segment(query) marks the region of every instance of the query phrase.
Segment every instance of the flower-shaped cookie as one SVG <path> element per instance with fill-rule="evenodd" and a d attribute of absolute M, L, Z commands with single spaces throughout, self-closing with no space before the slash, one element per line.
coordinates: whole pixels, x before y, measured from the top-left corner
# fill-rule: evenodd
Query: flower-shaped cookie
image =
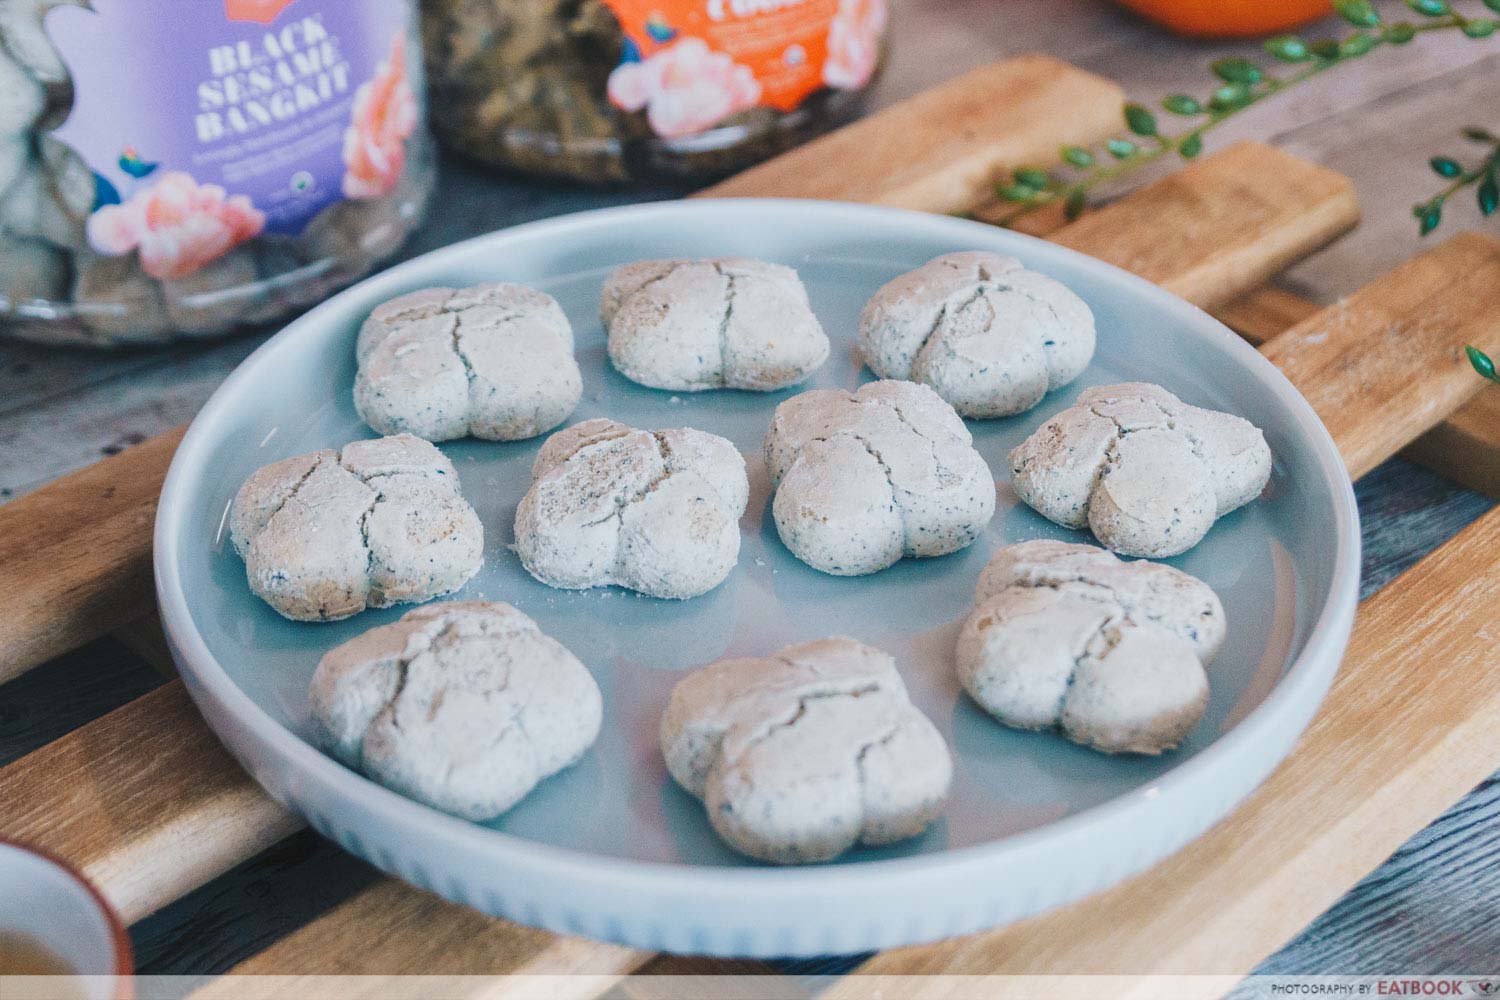
<path fill-rule="evenodd" d="M 956 651 L 957 672 L 965 689 L 981 707 L 1006 725 L 1029 729 L 1057 726 L 1069 739 L 1101 751 L 1155 754 L 1176 747 L 1202 716 L 1209 695 L 1205 667 L 1216 655 L 1226 634 L 1224 612 L 1218 597 L 1205 583 L 1174 568 L 1150 562 L 1123 562 L 1103 548 L 1039 539 L 1000 549 L 984 571 L 976 588 L 975 607 L 961 629 Z"/>
<path fill-rule="evenodd" d="M 521 284 L 493 283 L 464 289 L 430 288 L 397 297 L 378 306 L 362 326 L 357 340 L 354 403 L 361 418 L 379 433 L 411 433 L 433 442 L 471 436 L 492 440 L 520 440 L 546 432 L 566 420 L 579 402 L 582 386 L 570 324 L 554 298 Z"/>
<path fill-rule="evenodd" d="M 945 555 L 969 545 L 992 519 L 996 494 L 991 472 L 972 444 L 972 437 L 957 414 L 928 387 L 909 382 L 889 380 L 866 384 L 855 393 L 813 389 L 778 405 L 763 447 L 774 489 L 773 514 L 781 540 L 799 559 L 826 573 L 846 576 L 873 573 L 903 558 Z"/>
<path fill-rule="evenodd" d="M 231 542 L 245 561 L 250 589 L 288 619 L 330 622 L 372 607 L 423 601 L 455 591 L 476 574 L 482 563 L 483 529 L 475 512 L 460 494 L 457 474 L 451 462 L 432 444 L 407 434 L 347 444 L 341 452 L 327 449 L 282 460 L 259 469 L 246 480 L 235 497 L 229 521 Z"/>
<path fill-rule="evenodd" d="M 949 750 L 934 725 L 911 703 L 891 656 L 847 638 L 830 638 L 788 647 L 770 657 L 719 661 L 692 673 L 676 684 L 661 723 L 661 746 L 670 773 L 683 788 L 704 802 L 712 828 L 734 848 L 751 857 L 777 863 L 828 861 L 857 843 L 884 845 L 920 834 L 942 811 L 953 771 Z"/>
<path fill-rule="evenodd" d="M 866 365 L 881 378 L 909 379 L 930 386 L 965 417 L 987 418 L 1016 414 L 1033 408 L 1048 391 L 1070 383 L 1088 366 L 1095 349 L 1094 319 L 1087 305 L 1063 284 L 1023 267 L 1017 260 L 990 252 L 948 253 L 885 284 L 868 302 L 860 319 L 859 336 Z"/>
<path fill-rule="evenodd" d="M 534 621 L 507 604 L 495 602 L 446 602 L 415 609 L 393 623 L 368 631 L 325 653 L 313 677 L 309 694 L 313 720 L 325 745 L 341 762 L 399 793 L 461 817 L 482 820 L 504 813 L 547 777 L 576 762 L 594 742 L 601 726 L 601 694 L 591 674 L 564 646 L 541 632 Z"/>
<path fill-rule="evenodd" d="M 801 381 L 828 358 L 830 344 L 810 306 L 805 289 L 793 268 L 746 258 L 725 258 L 702 260 L 651 260 L 625 265 L 611 272 L 602 291 L 601 316 L 608 333 L 608 353 L 615 367 L 630 380 L 654 388 L 684 391 L 731 388 L 765 391 L 777 390 Z"/>
<path fill-rule="evenodd" d="M 1112 550 L 1128 555 L 1162 557 L 1180 554 L 1199 542 L 1218 518 L 1258 497 L 1271 473 L 1272 456 L 1261 430 L 1238 416 L 1187 405 L 1161 387 L 1146 383 L 1126 383 L 1085 390 L 1076 404 L 1052 417 L 1009 455 L 1015 490 L 1021 499 L 1051 521 L 1070 528 L 1089 526 L 1098 540 Z"/>
<path fill-rule="evenodd" d="M 738 521 L 747 504 L 748 484 L 743 458 L 728 440 L 690 428 L 647 432 L 604 419 L 592 419 L 553 434 L 541 448 L 533 465 L 533 485 L 519 504 L 515 520 L 516 549 L 527 570 L 542 583 L 565 590 L 615 585 L 663 598 L 684 599 L 699 596 L 721 583 L 736 564 L 740 543 Z"/>

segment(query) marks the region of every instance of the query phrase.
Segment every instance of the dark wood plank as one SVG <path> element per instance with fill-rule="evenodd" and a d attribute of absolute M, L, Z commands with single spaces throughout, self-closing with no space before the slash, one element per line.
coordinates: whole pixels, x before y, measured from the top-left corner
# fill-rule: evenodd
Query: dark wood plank
<path fill-rule="evenodd" d="M 164 680 L 153 668 L 113 638 L 103 638 L 73 651 L 54 661 L 45 674 L 33 672 L 0 685 L 0 768 L 157 688 Z"/>

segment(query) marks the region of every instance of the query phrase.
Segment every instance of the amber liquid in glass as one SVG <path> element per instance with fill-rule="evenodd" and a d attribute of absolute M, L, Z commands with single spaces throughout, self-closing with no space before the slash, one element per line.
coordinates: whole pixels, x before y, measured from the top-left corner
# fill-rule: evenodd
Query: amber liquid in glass
<path fill-rule="evenodd" d="M 85 993 L 74 969 L 49 948 L 30 937 L 10 932 L 0 931 L 0 977 L 55 976 L 73 978 L 73 983 L 60 979 L 54 987 L 49 985 L 49 996 L 70 1000 L 74 997 L 83 1000 Z M 5 991 L 0 986 L 0 995 Z"/>

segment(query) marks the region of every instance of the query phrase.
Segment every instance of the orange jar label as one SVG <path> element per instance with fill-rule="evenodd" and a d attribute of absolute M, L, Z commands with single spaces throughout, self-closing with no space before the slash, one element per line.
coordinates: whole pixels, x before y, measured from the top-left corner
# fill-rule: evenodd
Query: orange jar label
<path fill-rule="evenodd" d="M 874 71 L 887 18 L 886 0 L 602 0 L 617 16 L 626 37 L 625 57 L 608 79 L 608 96 L 613 105 L 629 112 L 644 111 L 654 132 L 666 138 L 683 138 L 702 132 L 733 115 L 760 105 L 789 113 L 820 88 L 857 89 L 867 84 Z"/>

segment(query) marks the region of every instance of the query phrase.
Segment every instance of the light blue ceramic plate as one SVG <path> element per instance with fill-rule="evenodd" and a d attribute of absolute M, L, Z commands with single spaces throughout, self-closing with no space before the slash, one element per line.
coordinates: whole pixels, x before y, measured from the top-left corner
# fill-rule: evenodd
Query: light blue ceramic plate
<path fill-rule="evenodd" d="M 201 411 L 178 451 L 164 489 L 156 529 L 156 580 L 169 638 L 191 692 L 222 740 L 270 792 L 350 850 L 410 881 L 499 916 L 650 948 L 763 956 L 853 951 L 909 943 L 996 925 L 1096 890 L 1162 858 L 1222 816 L 1272 770 L 1307 723 L 1334 675 L 1352 624 L 1358 569 L 1357 515 L 1349 481 L 1329 436 L 1306 403 L 1271 365 L 1208 315 L 1121 271 L 1064 249 L 974 222 L 863 206 L 791 201 L 692 201 L 580 214 L 495 233 L 410 261 L 338 295 L 293 323 L 247 359 Z M 350 403 L 356 328 L 377 302 L 424 285 L 463 285 L 500 279 L 530 283 L 558 298 L 574 325 L 586 391 L 574 420 L 605 415 L 646 429 L 689 425 L 733 439 L 750 462 L 752 490 L 738 569 L 714 592 L 686 603 L 659 601 L 616 590 L 557 592 L 530 579 L 510 549 L 513 516 L 539 442 L 444 444 L 486 529 L 486 566 L 459 596 L 506 600 L 529 614 L 591 667 L 605 696 L 606 718 L 600 741 L 580 765 L 546 782 L 508 815 L 483 826 L 460 821 L 394 795 L 324 757 L 311 744 L 305 687 L 323 651 L 406 610 L 372 611 L 333 625 L 286 622 L 253 596 L 223 528 L 226 508 L 243 478 L 269 461 L 369 436 Z M 795 265 L 834 344 L 832 358 L 806 386 L 852 387 L 869 378 L 855 354 L 855 324 L 864 301 L 885 281 L 946 251 L 983 248 L 1008 253 L 1070 285 L 1095 311 L 1100 349 L 1085 376 L 1022 417 L 970 424 L 998 482 L 998 512 L 986 534 L 967 551 L 858 578 L 830 578 L 796 561 L 776 538 L 759 447 L 774 406 L 792 393 L 662 393 L 633 385 L 609 368 L 596 306 L 602 278 L 616 264 L 651 257 L 745 254 Z M 1212 669 L 1208 713 L 1180 750 L 1157 759 L 1100 756 L 1051 734 L 1004 730 L 963 697 L 950 667 L 953 642 L 979 572 L 996 546 L 1034 537 L 1078 538 L 1019 505 L 1007 482 L 1006 452 L 1086 386 L 1125 380 L 1157 381 L 1189 402 L 1241 414 L 1263 428 L 1277 460 L 1265 497 L 1220 521 L 1203 543 L 1173 563 L 1211 583 L 1228 609 L 1229 640 Z M 920 839 L 802 870 L 749 864 L 715 839 L 699 805 L 670 782 L 656 748 L 658 713 L 680 672 L 723 656 L 765 654 L 789 643 L 843 632 L 895 654 L 916 701 L 935 721 L 956 754 L 955 790 L 945 817 Z"/>

